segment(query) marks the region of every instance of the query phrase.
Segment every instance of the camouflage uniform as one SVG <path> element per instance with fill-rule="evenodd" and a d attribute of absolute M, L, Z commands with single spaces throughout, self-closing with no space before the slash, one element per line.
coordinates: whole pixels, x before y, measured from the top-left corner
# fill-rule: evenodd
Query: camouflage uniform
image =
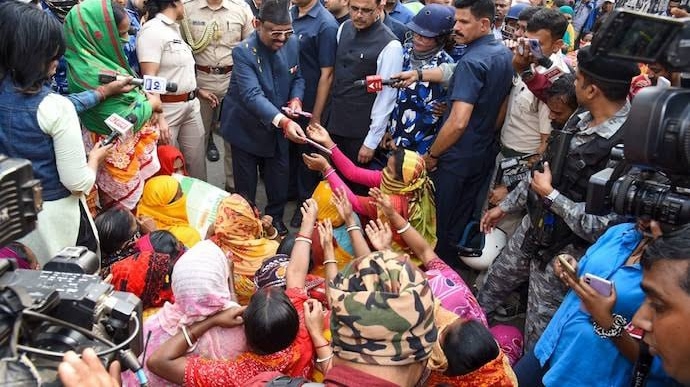
<path fill-rule="evenodd" d="M 506 247 L 489 269 L 485 283 L 478 295 L 478 302 L 490 316 L 508 295 L 528 280 L 528 301 L 525 326 L 525 345 L 527 351 L 533 347 L 562 301 L 567 289 L 553 273 L 552 258 L 560 252 L 566 252 L 578 259 L 583 255 L 587 246 L 583 245 L 576 246 L 570 245 L 563 247 L 546 262 L 541 261 L 523 252 L 522 247 L 527 232 L 533 226 L 529 214 L 523 217 L 520 225 L 508 242 Z M 598 216 L 585 213 L 585 202 L 573 202 L 562 193 L 555 198 L 549 210 L 564 221 L 573 233 L 587 242 L 592 243 L 605 231 L 610 222 L 619 218 L 616 214 Z M 589 112 L 578 113 L 579 122 L 575 123 L 575 134 L 570 143 L 570 150 L 592 140 L 597 136 L 608 138 L 618 131 L 629 113 L 630 106 L 627 102 L 612 118 L 597 126 L 587 127 L 593 118 Z M 529 183 L 523 181 L 511 192 L 499 206 L 506 213 L 515 212 L 526 208 Z"/>

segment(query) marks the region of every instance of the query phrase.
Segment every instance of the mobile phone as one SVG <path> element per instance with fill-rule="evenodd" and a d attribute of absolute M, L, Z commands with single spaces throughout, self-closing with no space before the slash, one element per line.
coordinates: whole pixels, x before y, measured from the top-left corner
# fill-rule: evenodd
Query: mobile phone
<path fill-rule="evenodd" d="M 530 50 L 533 56 L 537 59 L 544 57 L 540 44 L 538 39 L 528 39 L 528 42 Z"/>
<path fill-rule="evenodd" d="M 308 138 L 305 138 L 306 142 L 310 145 L 327 154 L 329 155 L 333 154 L 331 150 L 312 140 Z"/>
<path fill-rule="evenodd" d="M 577 274 L 575 268 L 568 262 L 568 258 L 571 258 L 572 256 L 568 254 L 559 254 L 556 258 L 558 259 L 562 267 L 571 277 L 576 278 L 577 278 Z"/>
<path fill-rule="evenodd" d="M 613 284 L 611 281 L 605 279 L 589 273 L 585 273 L 583 278 L 584 282 L 591 286 L 593 289 L 603 296 L 607 297 L 611 295 L 612 292 Z"/>

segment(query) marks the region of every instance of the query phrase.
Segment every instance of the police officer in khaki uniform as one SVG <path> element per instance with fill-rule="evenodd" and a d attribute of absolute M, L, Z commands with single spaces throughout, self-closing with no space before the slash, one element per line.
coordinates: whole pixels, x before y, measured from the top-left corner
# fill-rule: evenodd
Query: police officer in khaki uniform
<path fill-rule="evenodd" d="M 198 87 L 212 93 L 220 103 L 225 95 L 230 81 L 230 73 L 233 67 L 232 50 L 239 42 L 247 38 L 254 30 L 252 25 L 253 15 L 248 5 L 242 0 L 188 0 L 184 2 L 185 17 L 180 23 L 183 36 L 192 49 L 194 54 L 197 82 Z M 219 109 L 212 108 L 212 103 L 201 100 L 201 114 L 205 130 L 206 148 L 206 155 L 209 161 L 215 161 L 219 160 L 219 154 L 211 134 L 213 127 L 218 121 Z M 226 149 L 226 161 L 230 160 L 229 149 Z M 231 164 L 225 167 L 232 171 Z"/>
<path fill-rule="evenodd" d="M 206 166 L 204 154 L 204 128 L 200 113 L 199 98 L 206 100 L 214 107 L 219 102 L 213 94 L 205 90 L 197 88 L 192 50 L 182 39 L 177 22 L 184 17 L 184 7 L 181 0 L 148 0 L 145 7 L 150 19 L 142 26 L 137 39 L 137 52 L 142 74 L 163 77 L 178 84 L 177 92 L 160 95 L 162 110 L 156 119 L 161 133 L 161 142 L 168 143 L 179 147 L 185 158 L 190 176 L 206 181 Z"/>

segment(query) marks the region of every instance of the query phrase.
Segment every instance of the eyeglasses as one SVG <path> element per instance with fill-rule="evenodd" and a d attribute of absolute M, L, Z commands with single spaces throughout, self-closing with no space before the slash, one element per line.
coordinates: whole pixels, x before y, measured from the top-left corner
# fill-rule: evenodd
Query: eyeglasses
<path fill-rule="evenodd" d="M 363 8 L 362 8 L 354 6 L 350 6 L 349 8 L 351 13 L 354 14 L 360 13 L 365 16 L 369 16 L 373 14 L 376 10 L 377 9 Z"/>
<path fill-rule="evenodd" d="M 270 31 L 270 37 L 273 39 L 278 39 L 283 38 L 288 39 L 294 32 L 294 30 L 290 29 L 291 30 L 277 31 Z"/>

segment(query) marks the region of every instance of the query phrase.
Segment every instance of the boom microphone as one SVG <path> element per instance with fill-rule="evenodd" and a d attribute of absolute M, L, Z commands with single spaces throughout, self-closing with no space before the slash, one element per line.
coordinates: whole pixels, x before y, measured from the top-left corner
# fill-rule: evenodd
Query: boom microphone
<path fill-rule="evenodd" d="M 128 77 L 121 75 L 116 72 L 112 71 L 100 71 L 98 77 L 98 81 L 102 84 L 106 84 L 118 80 L 123 80 Z M 173 93 L 177 92 L 178 87 L 175 82 L 165 81 L 165 91 Z M 144 86 L 146 79 L 132 78 L 128 83 L 139 86 Z M 145 89 L 149 89 L 146 86 Z"/>

